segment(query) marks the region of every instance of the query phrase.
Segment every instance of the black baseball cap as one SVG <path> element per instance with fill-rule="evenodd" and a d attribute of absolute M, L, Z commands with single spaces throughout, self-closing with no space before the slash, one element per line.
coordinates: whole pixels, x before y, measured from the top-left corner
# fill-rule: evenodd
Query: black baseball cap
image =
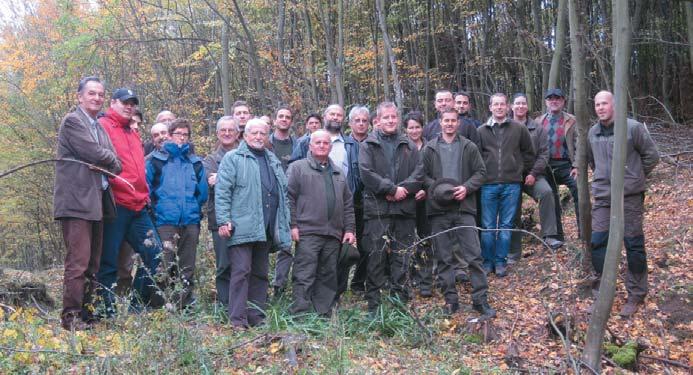
<path fill-rule="evenodd" d="M 558 97 L 565 98 L 565 96 L 562 91 L 562 90 L 557 88 L 553 88 L 546 91 L 545 98 L 548 98 L 552 96 L 556 96 Z"/>
<path fill-rule="evenodd" d="M 136 105 L 139 105 L 139 101 L 134 91 L 130 89 L 126 88 L 120 88 L 116 90 L 115 90 L 112 96 L 112 99 L 117 99 L 123 102 L 133 99 Z"/>

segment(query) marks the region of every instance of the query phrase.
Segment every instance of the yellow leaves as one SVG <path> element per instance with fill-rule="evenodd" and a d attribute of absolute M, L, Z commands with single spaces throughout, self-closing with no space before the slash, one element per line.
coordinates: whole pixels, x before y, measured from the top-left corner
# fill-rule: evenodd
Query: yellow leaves
<path fill-rule="evenodd" d="M 271 354 L 275 354 L 281 350 L 282 350 L 282 342 L 280 341 L 279 341 L 272 343 L 270 346 L 269 351 Z"/>
<path fill-rule="evenodd" d="M 3 338 L 11 339 L 13 340 L 17 339 L 19 335 L 17 331 L 13 329 L 5 329 L 3 332 Z"/>

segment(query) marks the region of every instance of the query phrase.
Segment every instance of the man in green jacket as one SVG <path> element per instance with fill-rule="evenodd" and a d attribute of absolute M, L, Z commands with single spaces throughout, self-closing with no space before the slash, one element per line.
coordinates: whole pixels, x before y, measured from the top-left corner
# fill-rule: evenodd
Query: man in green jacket
<path fill-rule="evenodd" d="M 231 265 L 228 312 L 231 324 L 240 328 L 260 325 L 264 319 L 264 311 L 267 300 L 269 257 L 269 251 L 272 246 L 290 246 L 289 222 L 290 218 L 287 191 L 287 180 L 278 158 L 265 148 L 269 134 L 269 125 L 262 120 L 252 119 L 246 125 L 243 135 L 244 140 L 237 149 L 229 152 L 225 155 L 219 167 L 215 190 L 215 205 L 219 235 L 227 240 L 229 248 L 229 261 Z"/>

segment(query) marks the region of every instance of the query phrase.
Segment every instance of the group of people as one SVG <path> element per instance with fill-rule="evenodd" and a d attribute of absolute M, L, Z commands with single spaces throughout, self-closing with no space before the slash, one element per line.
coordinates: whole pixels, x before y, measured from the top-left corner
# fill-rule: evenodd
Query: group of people
<path fill-rule="evenodd" d="M 291 274 L 291 313 L 331 314 L 345 290 L 365 293 L 369 314 L 377 314 L 384 292 L 406 305 L 416 284 L 422 298 L 432 298 L 435 283 L 444 297 L 446 313 L 455 314 L 460 308 L 457 282 L 471 283 L 473 309 L 486 319 L 497 315 L 488 300 L 488 275 L 507 276 L 508 266 L 521 258 L 521 238 L 510 231 L 518 224 L 522 190 L 539 203 L 542 238 L 554 250 L 564 242 L 558 186 L 567 184 L 577 208 L 575 148 L 576 118 L 564 111 L 565 96 L 559 88 L 546 91 L 547 112 L 535 120 L 529 120 L 526 95 L 492 94 L 489 105 L 490 117 L 482 123 L 471 116 L 471 95 L 442 90 L 435 94 L 436 118 L 426 125 L 420 112 L 411 112 L 402 117 L 394 102 L 381 102 L 373 115 L 366 106 L 352 106 L 344 128 L 345 109 L 336 103 L 307 116 L 297 135 L 293 109 L 280 105 L 269 119 L 253 117 L 248 102 L 234 102 L 231 115 L 221 117 L 216 124 L 217 143 L 204 159 L 197 156 L 190 141 L 192 124 L 168 111 L 161 112 L 150 130 L 151 140 L 144 144 L 137 128 L 142 121 L 137 94 L 124 87 L 113 92 L 108 110 L 101 112 L 106 90 L 98 77 L 84 77 L 78 84 L 76 109 L 64 118 L 59 129 L 55 187 L 55 218 L 60 220 L 66 246 L 62 324 L 67 329 L 88 329 L 97 321 L 115 314 L 114 297 L 123 283 L 135 293 L 130 309 L 154 308 L 169 300 L 182 310 L 194 304 L 194 270 L 201 220 L 205 210 L 215 250 L 216 300 L 227 307 L 230 323 L 239 329 L 262 324 L 270 290 L 269 254 L 277 252 L 272 286 L 275 296 L 285 295 Z M 625 317 L 634 314 L 647 292 L 647 272 L 642 225 L 644 178 L 658 162 L 657 150 L 644 125 L 628 120 L 629 147 L 626 200 L 626 245 L 629 267 L 627 285 L 629 296 Z M 588 156 L 594 172 L 593 259 L 595 270 L 601 272 L 608 231 L 611 146 L 613 142 L 613 95 L 602 91 L 594 98 L 598 121 L 590 130 Z M 130 286 L 134 258 L 140 258 Z"/>

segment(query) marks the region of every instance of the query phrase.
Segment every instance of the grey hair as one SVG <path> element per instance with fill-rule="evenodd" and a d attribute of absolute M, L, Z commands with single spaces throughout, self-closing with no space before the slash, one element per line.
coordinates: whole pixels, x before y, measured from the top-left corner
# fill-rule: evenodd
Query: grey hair
<path fill-rule="evenodd" d="M 252 127 L 257 125 L 261 125 L 269 131 L 270 127 L 270 125 L 265 122 L 265 121 L 258 118 L 253 118 L 248 121 L 245 127 L 245 132 L 249 134 L 252 128 Z"/>
<path fill-rule="evenodd" d="M 316 138 L 321 135 L 325 135 L 329 138 L 331 138 L 331 136 L 329 132 L 323 129 L 319 129 L 310 134 L 310 142 L 312 142 L 314 138 Z"/>
<path fill-rule="evenodd" d="M 396 105 L 392 102 L 387 101 L 385 102 L 381 102 L 377 107 L 377 115 L 379 118 L 382 114 L 382 111 L 387 108 L 393 108 L 396 110 L 398 109 Z"/>
<path fill-rule="evenodd" d="M 240 130 L 238 122 L 233 116 L 229 115 L 225 115 L 218 119 L 216 123 L 216 130 L 218 133 L 221 129 L 222 123 L 227 122 L 231 122 L 232 126 L 235 131 L 239 131 Z"/>
<path fill-rule="evenodd" d="M 170 115 L 168 114 L 175 116 L 173 117 L 177 117 L 174 113 L 168 110 L 164 110 L 157 114 L 155 121 L 157 122 L 161 122 L 159 121 L 162 115 Z"/>
<path fill-rule="evenodd" d="M 367 116 L 365 117 L 370 117 L 370 112 L 367 106 L 359 106 L 357 105 L 352 108 L 349 113 L 349 119 L 350 123 L 352 121 L 354 117 L 360 114 L 364 114 Z"/>
<path fill-rule="evenodd" d="M 80 94 L 82 93 L 86 85 L 90 82 L 94 82 L 98 83 L 102 85 L 102 87 L 104 86 L 103 82 L 96 76 L 87 76 L 82 78 L 81 78 L 78 84 L 77 92 Z"/>
<path fill-rule="evenodd" d="M 337 104 L 331 104 L 324 110 L 323 115 L 323 117 L 326 116 L 327 112 L 332 109 L 338 109 L 344 112 L 344 108 L 341 105 Z"/>

